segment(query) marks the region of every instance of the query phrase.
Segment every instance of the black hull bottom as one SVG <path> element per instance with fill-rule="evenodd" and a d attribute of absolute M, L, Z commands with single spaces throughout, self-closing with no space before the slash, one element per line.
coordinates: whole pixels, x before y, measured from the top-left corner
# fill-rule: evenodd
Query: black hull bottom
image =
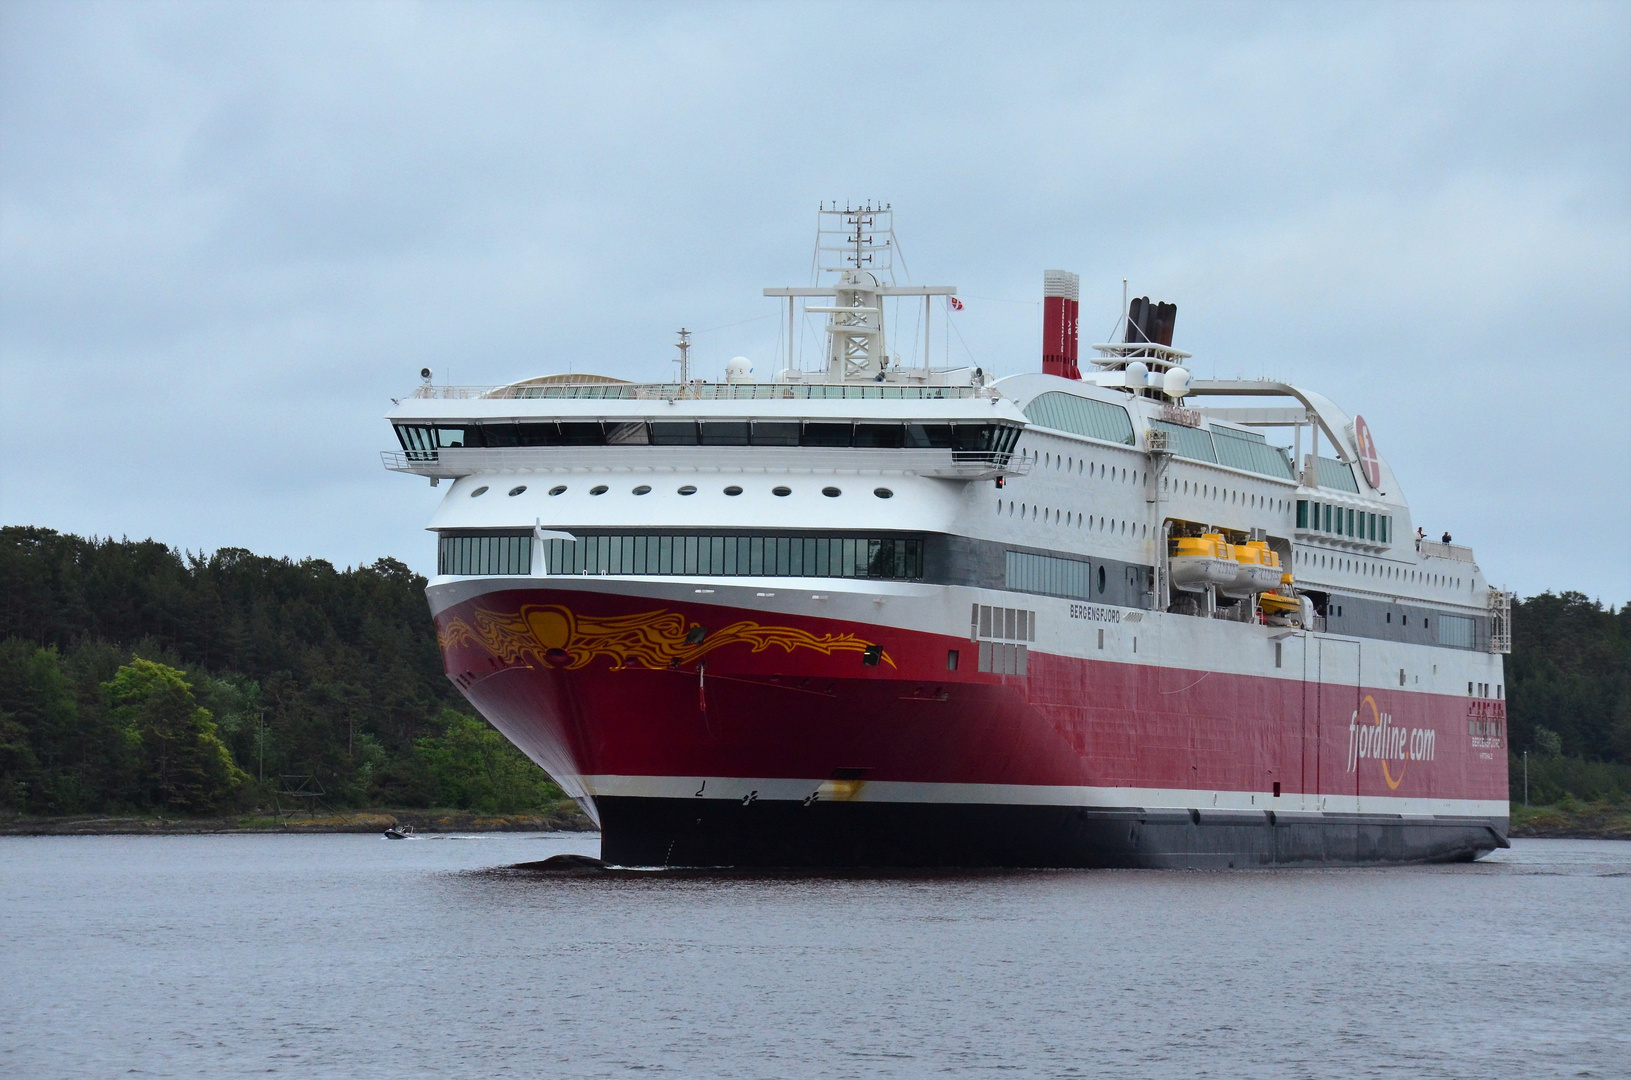
<path fill-rule="evenodd" d="M 1011 805 L 820 802 L 807 806 L 794 802 L 604 797 L 596 800 L 602 823 L 602 858 L 607 864 L 638 867 L 841 868 L 1229 868 L 1471 861 L 1506 843 L 1506 819 L 1231 811 L 1114 809 Z"/>

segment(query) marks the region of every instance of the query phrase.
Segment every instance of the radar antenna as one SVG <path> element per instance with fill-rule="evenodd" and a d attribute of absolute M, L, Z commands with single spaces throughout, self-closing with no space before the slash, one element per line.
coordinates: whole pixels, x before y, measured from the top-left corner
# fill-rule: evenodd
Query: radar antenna
<path fill-rule="evenodd" d="M 690 331 L 683 327 L 678 330 L 678 341 L 676 345 L 680 355 L 672 361 L 680 365 L 679 381 L 682 387 L 689 383 L 688 351 Z"/>
<path fill-rule="evenodd" d="M 815 284 L 807 288 L 765 289 L 765 295 L 788 299 L 787 369 L 792 373 L 795 301 L 799 298 L 831 297 L 830 305 L 804 305 L 805 313 L 827 315 L 824 374 L 828 382 L 874 381 L 928 381 L 928 333 L 931 296 L 955 296 L 955 287 L 898 285 L 895 270 L 897 256 L 903 273 L 907 268 L 894 233 L 892 204 L 868 202 L 858 205 L 820 204 L 814 266 L 818 283 L 821 273 L 837 274 L 831 285 Z M 888 351 L 884 297 L 907 296 L 924 299 L 923 368 L 903 368 Z"/>

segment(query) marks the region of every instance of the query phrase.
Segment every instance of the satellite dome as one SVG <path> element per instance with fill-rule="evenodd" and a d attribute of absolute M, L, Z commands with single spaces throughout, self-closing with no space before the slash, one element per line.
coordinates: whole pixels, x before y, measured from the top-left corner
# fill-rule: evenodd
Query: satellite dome
<path fill-rule="evenodd" d="M 725 367 L 726 381 L 730 383 L 742 383 L 751 381 L 753 370 L 752 363 L 747 357 L 737 356 L 727 362 Z"/>

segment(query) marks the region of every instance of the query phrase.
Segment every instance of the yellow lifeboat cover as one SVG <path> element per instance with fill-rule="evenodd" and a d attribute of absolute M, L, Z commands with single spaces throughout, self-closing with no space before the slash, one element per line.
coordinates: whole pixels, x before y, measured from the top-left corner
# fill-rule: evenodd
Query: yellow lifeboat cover
<path fill-rule="evenodd" d="M 1242 545 L 1230 545 L 1231 555 L 1235 560 L 1244 563 L 1278 568 L 1280 564 L 1278 555 L 1264 541 L 1251 541 Z"/>
<path fill-rule="evenodd" d="M 1215 539 L 1212 533 L 1200 538 L 1190 537 L 1179 537 L 1174 539 L 1173 544 L 1172 556 L 1179 557 L 1219 558 L 1226 557 L 1227 545 L 1221 545 L 1217 542 L 1221 537 Z"/>

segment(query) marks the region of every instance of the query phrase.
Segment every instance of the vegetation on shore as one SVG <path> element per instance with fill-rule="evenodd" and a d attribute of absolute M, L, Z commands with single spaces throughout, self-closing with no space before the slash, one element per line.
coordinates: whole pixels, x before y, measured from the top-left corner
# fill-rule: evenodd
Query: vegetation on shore
<path fill-rule="evenodd" d="M 1631 604 L 1608 608 L 1577 592 L 1545 593 L 1513 604 L 1513 650 L 1506 662 L 1510 796 L 1513 834 L 1523 836 L 1593 836 L 1631 838 Z"/>
<path fill-rule="evenodd" d="M 273 559 L 226 547 L 207 556 L 180 553 L 155 541 L 88 539 L 36 528 L 0 528 L 0 811 L 40 816 L 125 814 L 234 818 L 302 810 L 308 816 L 377 808 L 462 810 L 508 816 L 563 808 L 562 792 L 484 721 L 470 715 L 444 675 L 424 596 L 425 579 L 390 558 L 342 572 L 323 560 Z M 1543 594 L 1516 602 L 1505 684 L 1515 828 L 1561 828 L 1559 821 L 1616 820 L 1631 811 L 1631 605 L 1607 608 L 1579 593 Z"/>
<path fill-rule="evenodd" d="M 0 528 L 0 809 L 36 816 L 146 814 L 173 816 L 322 813 L 377 807 L 446 808 L 504 814 L 553 809 L 564 800 L 558 787 L 486 723 L 470 715 L 444 675 L 424 597 L 425 579 L 392 559 L 341 572 L 323 560 L 271 559 L 228 547 L 208 556 L 183 554 L 156 542 L 81 538 L 33 528 Z"/>

